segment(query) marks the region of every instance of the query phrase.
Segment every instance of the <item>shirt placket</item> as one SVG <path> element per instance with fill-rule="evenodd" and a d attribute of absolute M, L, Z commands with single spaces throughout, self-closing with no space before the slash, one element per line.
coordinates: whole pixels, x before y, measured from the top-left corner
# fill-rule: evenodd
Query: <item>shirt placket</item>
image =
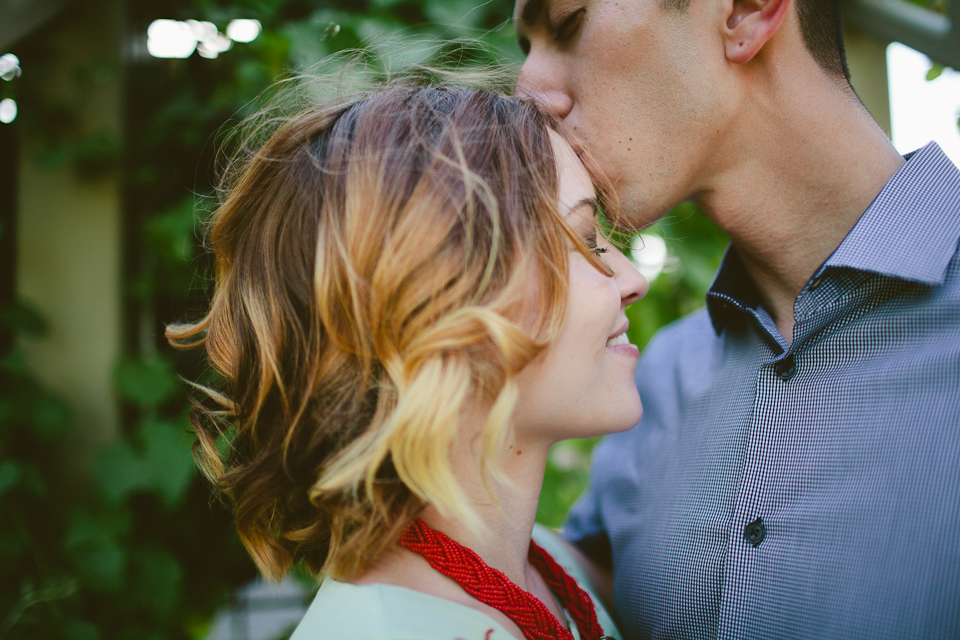
<path fill-rule="evenodd" d="M 762 310 L 749 310 L 754 317 L 759 349 L 765 349 L 769 356 L 756 372 L 755 393 L 747 452 L 734 506 L 727 543 L 718 628 L 718 638 L 733 640 L 748 637 L 755 625 L 755 615 L 764 609 L 763 576 L 771 561 L 768 551 L 777 536 L 776 512 L 779 487 L 788 480 L 783 477 L 781 456 L 785 455 L 782 437 L 794 429 L 798 408 L 797 400 L 805 392 L 804 385 L 809 382 L 803 374 L 808 365 L 805 361 L 814 343 L 808 339 L 849 308 L 850 287 L 834 282 L 821 288 L 825 276 L 818 274 L 799 295 L 795 309 L 796 324 L 794 335 L 797 340 L 788 346 L 777 331 L 772 319 Z"/>
<path fill-rule="evenodd" d="M 771 515 L 767 484 L 775 472 L 776 457 L 769 455 L 783 421 L 790 419 L 791 396 L 798 368 L 795 354 L 777 334 L 771 333 L 769 325 L 762 317 L 758 319 L 758 339 L 766 343 L 757 347 L 768 350 L 769 356 L 756 373 L 754 404 L 750 427 L 750 436 L 744 467 L 733 510 L 727 544 L 718 629 L 719 638 L 743 639 L 749 611 L 755 608 L 757 598 L 762 597 L 761 571 L 763 567 L 764 545 L 769 543 L 769 537 L 776 524 Z"/>

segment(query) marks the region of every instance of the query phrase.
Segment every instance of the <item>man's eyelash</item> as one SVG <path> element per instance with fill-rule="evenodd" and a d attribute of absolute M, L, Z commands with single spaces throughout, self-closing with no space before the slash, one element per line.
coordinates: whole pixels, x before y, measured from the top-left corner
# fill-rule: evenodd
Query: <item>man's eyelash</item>
<path fill-rule="evenodd" d="M 583 8 L 579 10 L 575 11 L 562 21 L 556 30 L 556 35 L 553 41 L 558 42 L 567 39 L 572 36 L 579 21 L 585 11 Z"/>
<path fill-rule="evenodd" d="M 606 247 L 596 247 L 592 248 L 592 250 L 598 257 L 604 254 L 608 253 L 609 249 Z"/>

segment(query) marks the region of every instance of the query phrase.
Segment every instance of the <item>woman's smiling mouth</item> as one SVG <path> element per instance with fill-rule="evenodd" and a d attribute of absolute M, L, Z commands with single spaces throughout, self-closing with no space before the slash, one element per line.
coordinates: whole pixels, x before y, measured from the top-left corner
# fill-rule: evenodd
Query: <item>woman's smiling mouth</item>
<path fill-rule="evenodd" d="M 629 341 L 627 334 L 629 324 L 625 323 L 619 332 L 615 335 L 609 338 L 606 342 L 606 347 L 618 353 L 632 358 L 636 360 L 639 359 L 639 349 Z"/>
<path fill-rule="evenodd" d="M 607 340 L 606 346 L 616 346 L 630 344 L 629 339 L 625 331 Z"/>

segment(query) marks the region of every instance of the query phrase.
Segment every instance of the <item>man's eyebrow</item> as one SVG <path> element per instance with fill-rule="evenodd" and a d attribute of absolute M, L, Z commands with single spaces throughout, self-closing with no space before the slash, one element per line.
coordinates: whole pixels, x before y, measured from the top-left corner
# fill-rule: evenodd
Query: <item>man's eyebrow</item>
<path fill-rule="evenodd" d="M 527 26 L 532 26 L 536 23 L 540 16 L 546 0 L 528 0 L 520 13 L 520 22 Z"/>

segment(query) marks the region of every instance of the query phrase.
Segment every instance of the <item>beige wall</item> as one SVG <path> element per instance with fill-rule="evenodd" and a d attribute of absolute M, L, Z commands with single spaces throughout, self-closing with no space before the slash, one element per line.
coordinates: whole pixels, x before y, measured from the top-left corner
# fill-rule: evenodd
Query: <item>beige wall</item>
<path fill-rule="evenodd" d="M 37 307 L 51 326 L 47 339 L 25 343 L 29 368 L 41 381 L 66 398 L 74 412 L 76 431 L 70 452 L 80 465 L 97 444 L 114 439 L 118 428 L 118 414 L 111 377 L 119 352 L 121 336 L 121 192 L 118 172 L 93 180 L 80 180 L 69 165 L 44 169 L 33 155 L 31 140 L 24 138 L 19 183 L 17 289 L 19 297 Z M 84 130 L 120 132 L 120 71 L 78 87 L 70 73 L 76 64 L 92 61 L 115 64 L 118 58 L 117 19 L 108 3 L 84 3 L 84 11 L 74 11 L 40 29 L 39 35 L 63 52 L 62 78 L 56 85 L 78 110 Z"/>

